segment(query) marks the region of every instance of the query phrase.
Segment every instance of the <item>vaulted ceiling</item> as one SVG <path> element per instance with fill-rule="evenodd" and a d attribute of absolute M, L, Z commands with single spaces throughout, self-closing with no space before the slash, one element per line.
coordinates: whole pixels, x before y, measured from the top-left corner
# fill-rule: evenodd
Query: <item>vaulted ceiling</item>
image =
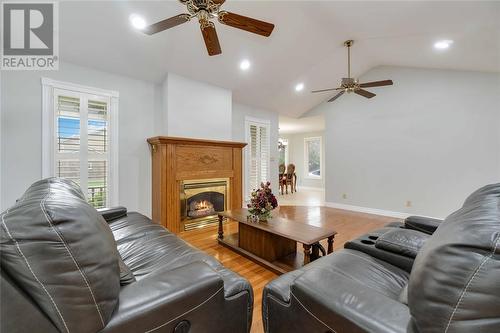
<path fill-rule="evenodd" d="M 216 23 L 223 54 L 211 58 L 207 54 L 197 22 L 193 21 L 153 36 L 148 36 L 132 28 L 128 17 L 134 13 L 143 16 L 149 24 L 186 11 L 179 1 L 65 1 L 60 3 L 60 60 L 154 82 L 161 82 L 168 71 L 232 90 L 235 101 L 297 117 L 327 99 L 329 95 L 311 94 L 309 90 L 337 86 L 340 78 L 346 75 L 346 52 L 342 44 L 345 39 L 355 39 L 352 57 L 352 72 L 357 76 L 378 65 L 388 65 L 495 72 L 500 72 L 500 2 L 425 1 L 245 1 L 229 0 L 222 6 L 226 10 L 274 23 L 276 27 L 271 37 L 266 38 Z M 438 39 L 450 39 L 455 41 L 450 50 L 438 52 L 431 46 Z M 245 58 L 251 60 L 251 69 L 245 72 L 239 71 L 239 62 Z M 293 87 L 301 81 L 306 88 L 298 94 Z"/>

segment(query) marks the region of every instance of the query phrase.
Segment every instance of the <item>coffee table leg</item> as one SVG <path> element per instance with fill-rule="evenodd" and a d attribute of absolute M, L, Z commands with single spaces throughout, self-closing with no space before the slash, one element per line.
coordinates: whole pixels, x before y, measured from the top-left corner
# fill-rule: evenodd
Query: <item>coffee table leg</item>
<path fill-rule="evenodd" d="M 327 238 L 328 243 L 328 247 L 327 252 L 329 254 L 333 252 L 333 246 L 334 240 L 334 236 L 331 236 Z"/>
<path fill-rule="evenodd" d="M 308 264 L 311 260 L 311 245 L 309 245 L 303 244 L 304 254 L 304 265 Z"/>
<path fill-rule="evenodd" d="M 313 261 L 319 258 L 319 243 L 315 243 L 317 244 L 313 244 L 311 250 L 312 251 L 311 256 L 311 261 Z"/>
<path fill-rule="evenodd" d="M 218 237 L 219 239 L 223 239 L 224 238 L 223 233 L 223 216 L 221 215 L 218 216 L 219 221 L 218 228 Z"/>

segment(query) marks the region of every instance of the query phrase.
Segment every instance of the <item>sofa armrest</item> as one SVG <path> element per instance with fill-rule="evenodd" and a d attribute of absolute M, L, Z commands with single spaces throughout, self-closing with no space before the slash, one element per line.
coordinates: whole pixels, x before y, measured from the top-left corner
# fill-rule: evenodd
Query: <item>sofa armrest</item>
<path fill-rule="evenodd" d="M 172 332 L 174 326 L 184 319 L 189 318 L 191 313 L 209 303 L 224 301 L 224 287 L 222 278 L 209 266 L 202 262 L 195 262 L 173 270 L 166 268 L 158 270 L 133 283 L 122 288 L 119 297 L 119 303 L 112 316 L 111 320 L 102 332 L 118 332 L 122 333 L 147 332 L 161 328 Z"/>
<path fill-rule="evenodd" d="M 97 209 L 98 213 L 100 213 L 103 217 L 108 223 L 119 218 L 123 217 L 127 215 L 127 208 L 122 206 L 118 206 L 114 207 L 110 207 Z"/>
<path fill-rule="evenodd" d="M 382 235 L 376 240 L 375 245 L 376 248 L 391 252 L 412 258 L 415 258 L 423 245 L 430 236 L 429 235 L 415 230 L 401 229 L 398 228 L 387 232 Z"/>
<path fill-rule="evenodd" d="M 347 278 L 337 271 L 326 271 L 321 274 L 310 269 L 294 281 L 291 287 L 291 301 L 296 302 L 314 317 L 328 327 L 334 327 L 339 332 L 353 332 L 363 331 L 375 333 L 406 333 L 406 328 L 410 317 L 408 307 L 398 301 L 380 293 L 366 286 L 362 286 L 357 282 Z"/>
<path fill-rule="evenodd" d="M 433 234 L 438 227 L 442 221 L 438 219 L 426 217 L 418 216 L 410 216 L 405 219 L 404 223 L 406 228 L 415 230 L 423 232 L 429 234 Z"/>

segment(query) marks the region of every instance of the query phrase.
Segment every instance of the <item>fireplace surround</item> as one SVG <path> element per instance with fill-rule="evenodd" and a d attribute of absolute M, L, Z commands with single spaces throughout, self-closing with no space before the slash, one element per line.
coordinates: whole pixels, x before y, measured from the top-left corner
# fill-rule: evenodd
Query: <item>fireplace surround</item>
<path fill-rule="evenodd" d="M 227 186 L 227 192 L 225 200 L 225 210 L 229 210 L 242 207 L 243 203 L 242 168 L 243 149 L 247 143 L 171 137 L 160 136 L 147 139 L 150 146 L 152 161 L 152 220 L 164 226 L 172 232 L 177 233 L 184 231 L 187 218 L 183 218 L 186 211 L 186 206 L 182 207 L 183 200 L 181 200 L 184 184 L 192 185 L 193 180 L 196 183 L 225 179 Z M 200 202 L 197 209 L 193 208 L 190 220 L 194 219 L 196 215 L 203 215 L 212 209 L 205 203 Z M 211 194 L 214 201 L 217 194 Z"/>
<path fill-rule="evenodd" d="M 206 226 L 218 222 L 217 212 L 221 212 L 227 210 L 229 198 L 229 179 L 205 179 L 203 180 L 187 180 L 181 182 L 180 196 L 181 214 L 181 221 L 184 231 Z"/>

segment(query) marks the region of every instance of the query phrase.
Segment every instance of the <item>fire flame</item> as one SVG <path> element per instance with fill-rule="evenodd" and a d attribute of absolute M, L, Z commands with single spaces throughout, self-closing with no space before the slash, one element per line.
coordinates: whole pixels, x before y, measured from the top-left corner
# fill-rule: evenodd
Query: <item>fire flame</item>
<path fill-rule="evenodd" d="M 213 206 L 209 201 L 205 200 L 198 202 L 195 205 L 195 210 L 205 210 L 213 208 Z"/>

